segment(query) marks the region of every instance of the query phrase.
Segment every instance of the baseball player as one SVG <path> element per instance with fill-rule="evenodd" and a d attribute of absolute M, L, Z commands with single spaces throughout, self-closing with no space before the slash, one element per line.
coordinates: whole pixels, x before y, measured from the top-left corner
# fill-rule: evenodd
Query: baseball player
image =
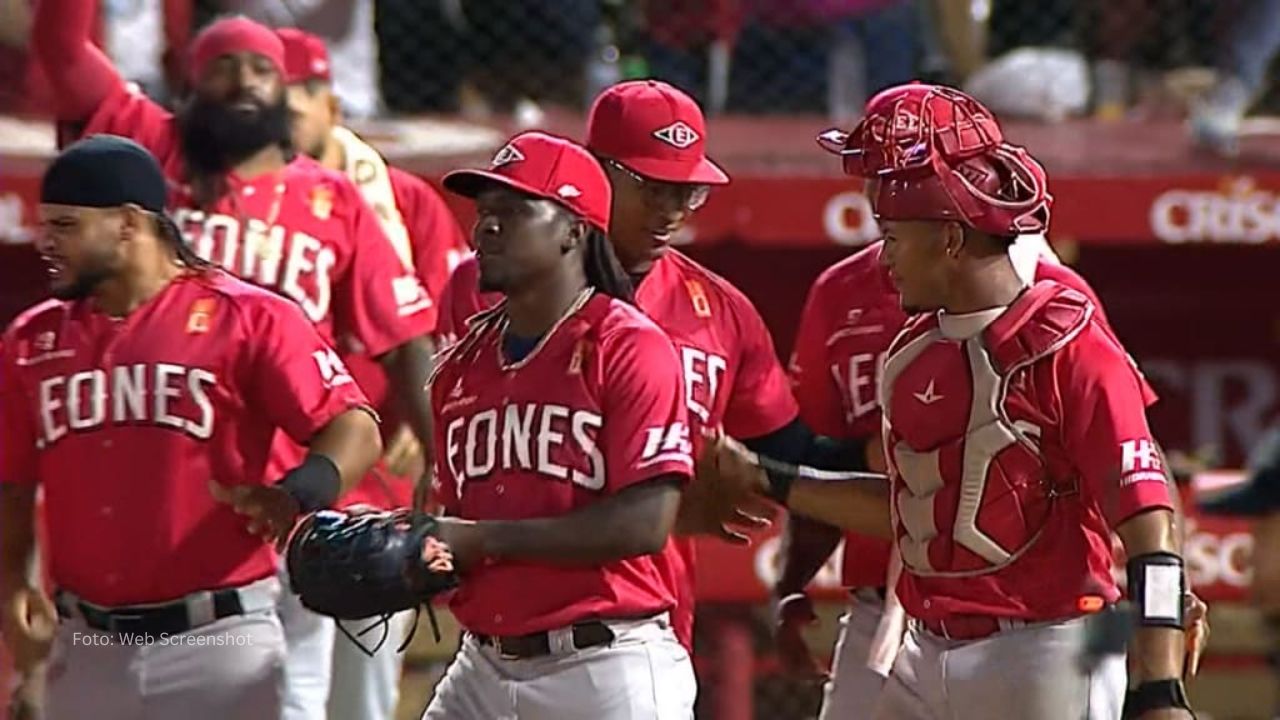
<path fill-rule="evenodd" d="M 1051 205 L 1043 170 L 1024 150 L 1001 141 L 991 114 L 967 96 L 944 88 L 932 88 L 874 109 L 841 143 L 846 171 L 869 177 L 869 195 L 885 236 L 882 258 L 910 320 L 889 348 L 878 387 L 885 420 L 882 434 L 891 480 L 887 501 L 872 488 L 767 475 L 770 494 L 800 513 L 850 529 L 893 537 L 902 564 L 895 590 L 910 619 L 907 636 L 873 712 L 873 718 L 1120 718 L 1172 718 L 1192 717 L 1183 689 L 1185 581 L 1165 470 L 1145 418 L 1142 380 L 1086 295 L 1051 280 L 1028 286 L 1009 260 L 1009 246 L 1018 234 L 1044 231 Z M 1080 663 L 1086 615 L 1119 598 L 1111 573 L 1110 530 L 1115 529 L 1124 545 L 1137 627 L 1131 649 L 1132 692 L 1125 698 L 1125 667 L 1115 661 L 1086 669 Z"/>
<path fill-rule="evenodd" d="M 297 302 L 331 345 L 343 344 L 378 360 L 387 368 L 398 396 L 404 397 L 406 418 L 420 439 L 430 442 L 430 411 L 420 391 L 430 368 L 431 345 L 426 335 L 435 325 L 435 306 L 413 273 L 406 271 L 372 210 L 347 178 L 291 151 L 283 44 L 272 30 L 240 17 L 219 20 L 202 30 L 190 46 L 189 79 L 194 89 L 190 100 L 174 115 L 128 88 L 107 59 L 86 39 L 96 3 L 91 0 L 50 0 L 37 7 L 33 45 L 58 93 L 58 120 L 88 133 L 116 133 L 131 137 L 155 154 L 173 185 L 170 203 L 184 236 L 199 255 L 252 282 L 271 289 Z"/>
<path fill-rule="evenodd" d="M 694 100 L 670 84 L 649 80 L 620 83 L 604 91 L 594 102 L 589 118 L 587 147 L 604 165 L 613 189 L 613 212 L 608 239 L 636 286 L 636 304 L 673 339 L 679 353 L 696 453 L 699 457 L 706 432 L 723 430 L 755 449 L 779 458 L 824 465 L 826 456 L 841 457 L 845 467 L 863 467 L 863 449 L 814 437 L 797 419 L 797 408 L 767 329 L 751 302 L 729 283 L 670 246 L 694 212 L 704 204 L 712 186 L 729 182 L 728 176 L 705 155 L 705 118 Z M 658 562 L 677 593 L 678 602 L 673 617 L 678 637 L 691 650 L 694 614 L 694 534 L 709 533 L 742 543 L 741 524 L 752 525 L 731 506 L 721 505 L 706 497 L 697 481 L 686 490 L 675 540 Z M 477 288 L 475 260 L 465 260 L 455 271 L 446 294 L 442 325 L 464 326 L 466 314 L 493 301 Z"/>
<path fill-rule="evenodd" d="M 880 410 L 876 388 L 886 351 L 907 320 L 882 258 L 883 242 L 877 242 L 823 272 L 810 290 L 799 324 L 790 370 L 802 418 L 815 431 L 834 437 L 859 439 L 872 445 L 879 455 Z M 825 686 L 821 718 L 869 718 L 884 676 L 867 666 L 884 606 L 890 542 L 849 532 L 844 535 L 842 577 L 851 594 L 849 609 L 841 619 L 831 676 Z M 778 608 L 775 636 L 784 667 L 801 676 L 822 677 L 825 673 L 803 640 L 802 630 L 817 620 L 812 603 L 803 590 L 842 539 L 838 529 L 795 516 L 788 521 L 779 580 L 773 591 Z M 1050 279 L 1083 293 L 1093 303 L 1102 326 L 1110 330 L 1100 303 L 1084 279 L 1059 262 L 1042 235 L 1019 234 L 1010 247 L 1009 258 L 1020 279 L 1027 285 Z M 868 115 L 904 101 L 916 101 L 937 90 L 934 86 L 917 83 L 895 87 L 879 94 L 867 104 Z M 837 155 L 845 148 L 835 140 L 843 135 L 837 131 L 819 137 L 825 148 Z M 1141 379 L 1144 396 L 1148 404 L 1155 402 L 1155 392 Z"/>
<path fill-rule="evenodd" d="M 272 543 L 283 539 L 300 513 L 328 506 L 370 468 L 381 450 L 376 422 L 364 397 L 335 354 L 296 305 L 201 262 L 184 244 L 174 222 L 163 214 L 168 188 L 159 164 L 142 147 L 121 137 L 98 135 L 74 144 L 53 162 L 42 181 L 40 252 L 48 264 L 54 298 L 29 309 L 8 327 L 0 365 L 0 517 L 4 640 L 23 670 L 52 654 L 46 709 L 49 718 L 278 718 L 284 645 L 274 607 L 280 591 Z M 27 581 L 32 555 L 34 498 L 43 489 L 54 597 Z M 271 470 L 272 444 L 279 431 L 309 449 L 304 460 L 281 477 Z"/>
<path fill-rule="evenodd" d="M 107 59 L 86 40 L 95 2 L 91 0 L 49 0 L 36 9 L 35 47 L 59 96 L 58 119 L 85 125 L 85 132 L 110 132 L 131 136 L 156 154 L 176 187 L 170 201 L 179 225 L 197 254 L 244 278 L 296 301 L 330 344 L 374 358 L 385 368 L 410 426 L 424 444 L 430 441 L 430 412 L 422 388 L 429 373 L 432 349 L 427 335 L 435 326 L 435 307 L 412 271 L 407 270 L 384 233 L 376 215 L 350 180 L 304 156 L 292 157 L 283 44 L 272 30 L 243 18 L 222 19 L 205 28 L 191 44 L 189 72 L 194 94 L 175 116 L 145 97 L 129 91 Z M 289 663 L 286 720 L 323 717 L 329 674 L 325 665 Z M 323 654 L 304 646 L 290 657 L 328 657 L 333 627 L 300 613 L 286 615 L 291 637 L 313 638 Z M 281 471 L 298 461 L 304 452 L 282 435 L 272 464 Z"/>
<path fill-rule="evenodd" d="M 343 125 L 337 95 L 332 91 L 329 55 L 323 39 L 295 28 L 281 28 L 276 31 L 283 44 L 293 145 L 328 168 L 348 175 L 373 209 L 403 266 L 418 277 L 430 298 L 439 297 L 452 269 L 468 249 L 456 219 L 437 192 L 425 181 L 388 163 L 379 153 Z M 393 716 L 398 702 L 402 654 L 395 651 L 399 641 L 384 642 L 369 657 L 368 649 L 344 640 L 333 642 L 335 633 L 330 621 L 308 611 L 291 595 L 280 606 L 289 642 L 290 678 L 307 677 L 311 682 L 297 684 L 299 691 L 314 697 L 304 704 L 313 708 L 327 703 L 329 716 L 349 720 L 381 720 Z M 363 505 L 386 510 L 409 505 L 414 481 L 423 474 L 421 469 L 411 476 L 410 467 L 422 461 L 420 445 L 399 419 L 402 414 L 390 395 L 384 367 L 365 354 L 347 352 L 342 356 L 353 376 L 373 402 L 383 420 L 385 457 L 354 491 L 340 500 L 340 506 Z M 413 612 L 401 612 L 393 617 L 387 632 L 390 638 L 404 637 L 413 621 Z M 325 642 L 332 642 L 332 656 L 322 651 Z M 413 504 L 421 508 L 423 492 Z M 416 485 L 425 490 L 429 481 Z"/>
<path fill-rule="evenodd" d="M 463 578 L 450 606 L 466 632 L 460 651 L 438 688 L 424 717 L 554 719 L 691 718 L 696 690 L 690 658 L 673 633 L 669 617 L 676 600 L 656 561 L 674 526 L 681 493 L 693 470 L 690 435 L 676 351 L 667 335 L 631 305 L 631 285 L 607 243 L 612 190 L 603 169 L 583 147 L 550 135 L 531 131 L 515 137 L 497 153 L 487 171 L 455 171 L 444 178 L 445 189 L 476 200 L 478 215 L 474 232 L 482 286 L 505 297 L 501 304 L 473 319 L 465 334 L 444 356 L 429 388 L 436 417 L 436 496 L 446 511 L 439 532 Z"/>

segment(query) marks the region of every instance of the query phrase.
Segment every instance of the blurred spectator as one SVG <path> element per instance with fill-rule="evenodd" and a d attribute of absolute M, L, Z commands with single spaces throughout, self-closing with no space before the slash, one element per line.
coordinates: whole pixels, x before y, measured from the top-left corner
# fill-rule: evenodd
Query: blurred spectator
<path fill-rule="evenodd" d="M 181 91 L 180 76 L 177 71 L 181 63 L 180 53 L 170 50 L 174 48 L 185 48 L 191 34 L 192 8 L 189 0 L 103 0 L 100 7 L 104 48 L 125 80 L 139 85 L 148 96 L 164 104 L 170 104 L 171 98 Z"/>
<path fill-rule="evenodd" d="M 648 63 L 648 75 L 663 79 L 689 92 L 712 113 L 723 111 L 727 99 L 729 64 L 732 50 L 743 24 L 743 0 L 642 0 L 639 4 L 645 31 L 641 49 Z"/>
<path fill-rule="evenodd" d="M 378 84 L 379 48 L 375 35 L 374 14 L 374 0 L 220 0 L 226 12 L 239 13 L 272 27 L 294 27 L 323 38 L 332 58 L 335 91 L 342 101 L 344 112 L 349 116 L 359 118 L 370 117 L 379 113 L 381 103 Z M 405 40 L 416 50 L 431 36 L 425 34 L 415 38 Z"/>
<path fill-rule="evenodd" d="M 426 112 L 457 112 L 460 93 L 470 61 L 465 39 L 466 21 L 462 11 L 463 0 L 378 0 L 376 4 L 375 30 L 380 61 L 379 85 L 384 105 L 393 114 L 412 114 Z"/>
<path fill-rule="evenodd" d="M 402 112 L 459 108 L 470 114 L 509 113 L 522 102 L 548 102 L 581 107 L 586 60 L 594 50 L 602 17 L 600 0 L 383 0 L 377 25 L 380 46 L 388 56 L 383 80 L 390 108 Z M 467 87 L 474 87 L 479 95 L 467 95 Z"/>
<path fill-rule="evenodd" d="M 914 0 L 754 0 L 756 17 L 760 22 L 776 28 L 821 28 L 824 36 L 819 45 L 825 52 L 826 90 L 826 110 L 835 122 L 846 123 L 856 119 L 870 96 L 887 87 L 915 79 L 921 50 L 920 20 Z"/>
<path fill-rule="evenodd" d="M 1241 0 L 1238 11 L 1230 25 L 1224 41 L 1219 44 L 1216 62 L 1219 77 L 1206 96 L 1193 110 L 1191 126 L 1194 140 L 1211 149 L 1229 155 L 1237 153 L 1240 128 L 1245 112 L 1264 88 L 1266 73 L 1280 46 L 1280 0 Z"/>

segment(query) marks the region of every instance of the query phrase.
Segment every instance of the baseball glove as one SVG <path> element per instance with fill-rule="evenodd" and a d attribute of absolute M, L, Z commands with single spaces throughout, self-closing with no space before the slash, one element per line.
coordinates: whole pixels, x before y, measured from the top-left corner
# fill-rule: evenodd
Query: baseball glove
<path fill-rule="evenodd" d="M 292 591 L 299 595 L 302 604 L 314 612 L 340 620 L 378 618 L 384 621 L 396 613 L 426 605 L 429 611 L 432 598 L 456 587 L 458 582 L 448 547 L 435 537 L 436 520 L 430 516 L 405 510 L 355 513 L 323 509 L 311 514 L 298 525 L 287 543 L 286 560 Z"/>

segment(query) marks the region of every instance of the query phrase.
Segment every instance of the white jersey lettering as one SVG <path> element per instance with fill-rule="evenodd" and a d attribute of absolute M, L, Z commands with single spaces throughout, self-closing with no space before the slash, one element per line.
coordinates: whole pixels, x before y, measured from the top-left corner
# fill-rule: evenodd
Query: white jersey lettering
<path fill-rule="evenodd" d="M 691 346 L 680 346 L 685 385 L 687 409 L 705 423 L 709 422 L 712 410 L 715 406 L 720 382 L 727 369 L 727 359 Z"/>
<path fill-rule="evenodd" d="M 312 322 L 319 323 L 329 315 L 332 298 L 332 273 L 338 259 L 333 249 L 312 236 L 276 225 L 269 226 L 260 219 L 252 218 L 243 223 L 235 217 L 189 209 L 180 209 L 175 212 L 175 220 L 198 255 L 254 283 L 274 289 L 298 303 Z"/>
<path fill-rule="evenodd" d="M 467 482 L 482 480 L 495 472 L 530 471 L 555 480 L 568 480 L 585 488 L 598 490 L 604 487 L 607 479 L 604 455 L 598 445 L 598 435 L 603 426 L 603 418 L 598 413 L 555 405 L 529 403 L 507 405 L 502 410 L 492 409 L 452 419 L 445 429 L 445 464 L 455 480 L 460 493 Z"/>
<path fill-rule="evenodd" d="M 210 440 L 215 428 L 216 414 L 209 391 L 218 384 L 216 376 L 207 370 L 168 363 L 139 363 L 113 368 L 110 373 L 102 369 L 85 370 L 69 375 L 44 378 L 39 384 L 38 396 L 41 422 L 40 447 L 47 448 L 72 431 L 87 432 L 118 426 L 148 424 L 173 429 L 199 440 Z"/>

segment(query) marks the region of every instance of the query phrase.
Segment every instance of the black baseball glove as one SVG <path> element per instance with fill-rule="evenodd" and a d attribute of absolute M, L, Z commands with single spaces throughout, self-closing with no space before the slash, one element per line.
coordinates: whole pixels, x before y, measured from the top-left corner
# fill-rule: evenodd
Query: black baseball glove
<path fill-rule="evenodd" d="M 396 613 L 425 605 L 429 609 L 433 597 L 456 587 L 458 582 L 448 547 L 435 537 L 436 520 L 430 516 L 405 510 L 357 513 L 323 510 L 310 514 L 297 526 L 288 542 L 286 558 L 291 587 L 305 607 L 319 614 L 342 620 L 377 618 L 384 620 Z"/>

